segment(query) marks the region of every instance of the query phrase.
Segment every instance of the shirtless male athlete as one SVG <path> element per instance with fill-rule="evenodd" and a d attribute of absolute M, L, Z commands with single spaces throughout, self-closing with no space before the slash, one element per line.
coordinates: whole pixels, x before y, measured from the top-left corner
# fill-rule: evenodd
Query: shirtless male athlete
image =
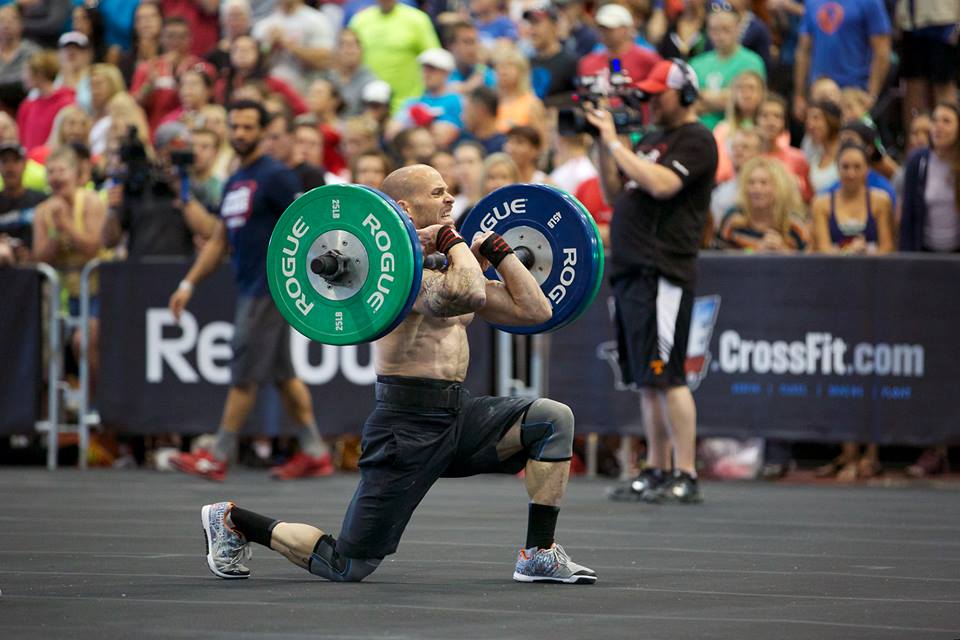
<path fill-rule="evenodd" d="M 375 343 L 376 405 L 363 426 L 359 484 L 344 519 L 338 539 L 313 526 L 276 520 L 223 501 L 201 508 L 210 571 L 224 579 L 247 578 L 251 572 L 242 562 L 249 557 L 248 541 L 274 549 L 296 565 L 331 581 L 359 581 L 374 571 L 386 555 L 394 553 L 412 513 L 438 477 L 468 477 L 483 473 L 516 473 L 523 468 L 530 501 L 526 543 L 519 553 L 513 577 L 518 582 L 596 583 L 596 572 L 575 563 L 553 539 L 559 507 L 568 478 L 574 431 L 574 416 L 567 406 L 548 399 L 473 397 L 462 385 L 470 360 L 466 328 L 476 315 L 501 325 L 536 325 L 551 318 L 552 308 L 536 281 L 501 237 L 491 232 L 478 235 L 470 246 L 454 231 L 451 211 L 454 200 L 440 174 L 428 165 L 417 165 L 396 170 L 381 185 L 413 220 L 426 256 L 440 250 L 449 260 L 445 271 L 424 270 L 421 289 L 411 312 L 395 330 Z M 488 262 L 496 268 L 503 282 L 487 280 L 483 274 Z"/>

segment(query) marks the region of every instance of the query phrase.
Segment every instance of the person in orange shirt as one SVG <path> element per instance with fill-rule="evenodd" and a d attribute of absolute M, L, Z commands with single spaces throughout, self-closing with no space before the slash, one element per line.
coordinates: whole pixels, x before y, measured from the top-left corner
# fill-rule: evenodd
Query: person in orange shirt
<path fill-rule="evenodd" d="M 495 62 L 495 68 L 498 80 L 499 101 L 496 118 L 498 131 L 505 134 L 515 126 L 528 125 L 537 128 L 541 134 L 541 139 L 548 139 L 545 124 L 546 118 L 544 105 L 533 91 L 530 80 L 530 62 L 520 50 L 513 48 L 507 48 L 497 55 Z"/>
<path fill-rule="evenodd" d="M 760 105 L 757 118 L 757 125 L 763 133 L 768 146 L 765 151 L 765 155 L 781 161 L 797 179 L 803 201 L 808 203 L 814 194 L 809 181 L 809 166 L 805 156 L 801 150 L 789 145 L 789 134 L 786 129 L 787 119 L 787 103 L 785 99 L 777 94 L 769 92 Z"/>

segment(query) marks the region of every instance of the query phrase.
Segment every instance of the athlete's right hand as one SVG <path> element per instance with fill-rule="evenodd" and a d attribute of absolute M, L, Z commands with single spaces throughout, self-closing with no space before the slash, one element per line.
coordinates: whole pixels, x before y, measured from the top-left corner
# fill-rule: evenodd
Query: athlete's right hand
<path fill-rule="evenodd" d="M 185 288 L 178 288 L 172 295 L 167 306 L 174 316 L 175 320 L 179 322 L 181 314 L 192 296 L 192 291 Z"/>
<path fill-rule="evenodd" d="M 449 225 L 435 224 L 416 230 L 425 256 L 429 255 L 437 251 L 436 244 L 436 240 L 437 234 L 441 228 Z"/>

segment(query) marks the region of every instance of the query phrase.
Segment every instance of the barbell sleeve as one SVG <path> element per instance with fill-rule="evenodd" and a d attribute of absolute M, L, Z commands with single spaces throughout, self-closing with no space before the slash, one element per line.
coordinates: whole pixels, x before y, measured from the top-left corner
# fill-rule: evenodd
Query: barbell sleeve
<path fill-rule="evenodd" d="M 339 269 L 339 262 L 334 254 L 327 253 L 314 258 L 311 262 L 310 268 L 313 273 L 322 277 L 327 278 L 334 276 Z"/>
<path fill-rule="evenodd" d="M 515 254 L 523 266 L 530 270 L 534 263 L 534 256 L 532 251 L 528 248 L 524 246 L 519 246 L 514 249 Z"/>

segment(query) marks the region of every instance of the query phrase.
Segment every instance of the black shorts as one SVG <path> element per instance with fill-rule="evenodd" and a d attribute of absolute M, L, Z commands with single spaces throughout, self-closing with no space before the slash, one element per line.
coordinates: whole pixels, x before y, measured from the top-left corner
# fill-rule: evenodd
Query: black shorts
<path fill-rule="evenodd" d="M 525 450 L 500 462 L 496 450 L 497 443 L 533 402 L 527 398 L 473 396 L 458 383 L 414 378 L 378 377 L 377 404 L 363 426 L 359 467 L 361 479 L 346 513 L 337 544 L 337 552 L 355 558 L 380 558 L 395 552 L 402 534 L 415 509 L 439 477 L 463 477 L 486 473 L 513 474 L 524 468 L 527 458 Z"/>
<path fill-rule="evenodd" d="M 234 334 L 232 342 L 233 356 L 230 367 L 232 385 L 279 383 L 295 378 L 290 349 L 290 327 L 279 312 L 270 296 L 257 297 L 241 297 L 237 299 L 234 324 Z"/>
<path fill-rule="evenodd" d="M 615 321 L 617 334 L 619 361 L 623 382 L 628 385 L 664 389 L 686 385 L 685 364 L 693 304 L 693 292 L 670 282 L 651 268 L 630 276 L 620 277 L 613 283 L 616 305 Z"/>
<path fill-rule="evenodd" d="M 926 37 L 906 30 L 902 35 L 901 46 L 901 57 L 899 71 L 901 77 L 909 79 L 920 78 L 926 79 L 935 84 L 946 84 L 954 82 L 957 77 L 957 69 L 960 58 L 958 46 L 950 44 L 939 39 Z"/>

